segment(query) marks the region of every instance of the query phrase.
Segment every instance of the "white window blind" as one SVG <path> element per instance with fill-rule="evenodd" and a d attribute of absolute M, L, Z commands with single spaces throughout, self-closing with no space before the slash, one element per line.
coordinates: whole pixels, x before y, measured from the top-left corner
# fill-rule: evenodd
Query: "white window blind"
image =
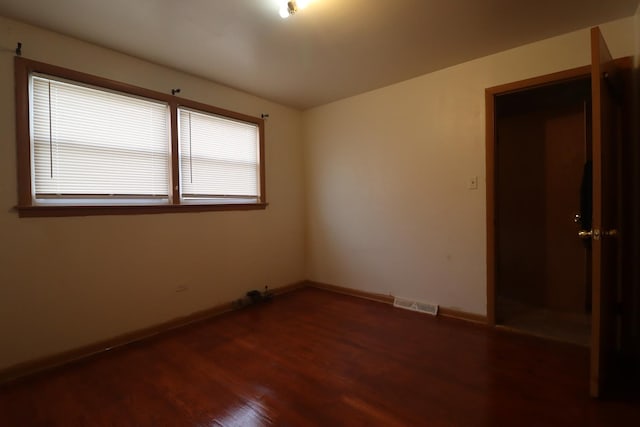
<path fill-rule="evenodd" d="M 218 202 L 253 201 L 258 201 L 260 197 L 259 130 L 258 125 L 180 107 L 179 112 L 180 166 L 182 199 L 214 199 Z"/>
<path fill-rule="evenodd" d="M 36 199 L 168 199 L 170 166 L 170 134 L 168 116 L 168 106 L 164 103 L 59 80 L 47 76 L 33 74 L 31 78 L 32 150 L 33 184 Z"/>

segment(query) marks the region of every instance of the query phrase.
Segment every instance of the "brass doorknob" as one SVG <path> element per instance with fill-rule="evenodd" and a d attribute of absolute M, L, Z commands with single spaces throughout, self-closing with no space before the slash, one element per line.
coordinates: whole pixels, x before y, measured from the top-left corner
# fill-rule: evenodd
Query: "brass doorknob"
<path fill-rule="evenodd" d="M 592 237 L 593 236 L 593 232 L 592 230 L 586 231 L 587 230 L 582 230 L 578 232 L 578 236 L 583 239 L 588 239 Z"/>
<path fill-rule="evenodd" d="M 578 236 L 582 239 L 588 239 L 592 238 L 595 240 L 600 240 L 601 237 L 618 237 L 618 232 L 615 228 L 607 231 L 601 231 L 598 229 L 595 230 L 582 230 L 578 232 Z"/>

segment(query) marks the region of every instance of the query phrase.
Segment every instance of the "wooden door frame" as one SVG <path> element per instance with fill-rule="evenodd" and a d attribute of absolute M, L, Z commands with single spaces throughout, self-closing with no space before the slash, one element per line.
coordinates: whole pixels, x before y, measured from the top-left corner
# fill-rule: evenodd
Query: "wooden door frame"
<path fill-rule="evenodd" d="M 486 125 L 486 198 L 487 278 L 487 322 L 489 326 L 496 326 L 496 306 L 495 301 L 496 295 L 496 263 L 497 259 L 496 232 L 496 204 L 497 200 L 496 177 L 496 122 L 495 101 L 497 96 L 580 79 L 591 78 L 591 65 L 585 66 L 497 86 L 485 89 Z"/>

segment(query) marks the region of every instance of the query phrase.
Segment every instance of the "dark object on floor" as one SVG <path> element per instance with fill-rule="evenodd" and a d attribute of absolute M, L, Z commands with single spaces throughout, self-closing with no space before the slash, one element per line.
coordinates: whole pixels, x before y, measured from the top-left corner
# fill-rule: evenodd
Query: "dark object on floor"
<path fill-rule="evenodd" d="M 236 308 L 240 308 L 257 303 L 269 301 L 273 300 L 273 294 L 268 290 L 268 286 L 265 286 L 264 293 L 257 290 L 252 290 L 246 293 L 246 296 L 242 298 L 235 301 L 234 305 Z"/>
<path fill-rule="evenodd" d="M 261 292 L 257 290 L 254 290 L 247 292 L 246 296 L 250 299 L 251 303 L 255 303 L 267 301 L 271 300 L 273 296 L 273 294 L 268 291 L 268 287 L 266 285 L 265 288 L 264 292 Z"/>

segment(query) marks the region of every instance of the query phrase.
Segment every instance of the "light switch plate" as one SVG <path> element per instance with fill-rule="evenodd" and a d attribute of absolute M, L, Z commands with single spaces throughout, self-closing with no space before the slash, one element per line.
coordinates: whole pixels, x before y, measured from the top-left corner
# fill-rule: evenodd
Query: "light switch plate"
<path fill-rule="evenodd" d="M 477 176 L 473 176 L 469 178 L 468 183 L 468 189 L 473 190 L 477 190 L 478 188 L 478 178 Z"/>

